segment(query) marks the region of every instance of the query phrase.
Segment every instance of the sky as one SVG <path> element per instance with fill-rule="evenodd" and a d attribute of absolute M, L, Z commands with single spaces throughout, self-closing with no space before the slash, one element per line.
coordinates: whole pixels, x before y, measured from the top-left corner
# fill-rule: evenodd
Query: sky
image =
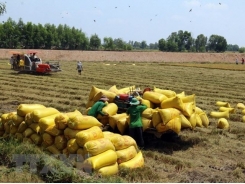
<path fill-rule="evenodd" d="M 0 0 L 0 2 L 6 3 L 7 13 L 0 16 L 0 21 L 7 21 L 8 17 L 18 22 L 21 17 L 24 23 L 31 22 L 34 24 L 40 24 L 45 25 L 46 23 L 53 24 L 57 26 L 60 24 L 82 30 L 88 38 L 95 34 L 102 40 L 106 37 L 111 37 L 114 39 L 121 38 L 124 42 L 133 41 L 141 42 L 145 40 L 147 44 L 158 42 L 162 38 L 166 40 L 171 33 L 181 30 L 191 32 L 193 38 L 197 38 L 198 35 L 202 34 L 208 38 L 213 34 L 222 36 L 227 40 L 227 44 L 237 45 L 240 47 L 245 47 L 245 24 L 244 20 L 245 12 L 245 0 Z"/>

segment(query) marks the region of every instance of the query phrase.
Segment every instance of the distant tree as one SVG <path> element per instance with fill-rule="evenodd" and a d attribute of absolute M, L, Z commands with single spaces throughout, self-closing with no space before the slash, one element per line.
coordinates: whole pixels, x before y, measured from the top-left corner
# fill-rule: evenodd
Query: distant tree
<path fill-rule="evenodd" d="M 101 39 L 97 36 L 99 35 L 95 34 L 91 36 L 90 39 L 90 48 L 93 50 L 98 50 L 101 45 Z"/>
<path fill-rule="evenodd" d="M 142 41 L 140 45 L 141 50 L 142 49 L 146 49 L 147 48 L 147 44 L 146 41 Z"/>
<path fill-rule="evenodd" d="M 103 45 L 105 50 L 114 50 L 115 48 L 115 46 L 112 38 L 110 37 L 105 37 L 104 40 L 104 44 Z"/>
<path fill-rule="evenodd" d="M 140 49 L 140 47 L 141 43 L 136 41 L 135 41 L 133 45 L 134 49 Z"/>
<path fill-rule="evenodd" d="M 208 42 L 208 50 L 218 52 L 222 52 L 226 51 L 227 46 L 227 42 L 225 38 L 223 36 L 215 35 L 211 35 Z"/>
<path fill-rule="evenodd" d="M 150 43 L 149 45 L 149 49 L 154 49 L 155 50 L 159 49 L 158 44 L 159 43 Z"/>
<path fill-rule="evenodd" d="M 158 41 L 159 49 L 161 51 L 167 51 L 167 43 L 163 38 Z"/>
<path fill-rule="evenodd" d="M 240 49 L 239 47 L 239 53 L 245 53 L 245 47 L 241 47 Z"/>
<path fill-rule="evenodd" d="M 228 44 L 227 47 L 227 51 L 238 51 L 239 50 L 239 46 L 237 45 Z"/>
<path fill-rule="evenodd" d="M 113 41 L 115 45 L 116 50 L 125 50 L 125 45 L 126 43 L 120 38 L 116 39 L 113 40 L 115 41 Z"/>
<path fill-rule="evenodd" d="M 208 38 L 203 35 L 203 34 L 199 34 L 201 35 L 198 35 L 195 41 L 196 51 L 199 52 L 206 52 L 207 39 Z"/>

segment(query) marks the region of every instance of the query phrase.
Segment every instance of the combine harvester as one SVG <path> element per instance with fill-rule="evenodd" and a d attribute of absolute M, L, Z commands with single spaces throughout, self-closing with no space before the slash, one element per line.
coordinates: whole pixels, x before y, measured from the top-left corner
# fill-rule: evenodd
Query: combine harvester
<path fill-rule="evenodd" d="M 10 60 L 13 60 L 9 63 L 11 64 L 11 69 L 15 71 L 18 71 L 18 73 L 38 74 L 43 74 L 41 75 L 48 74 L 49 74 L 53 72 L 57 72 L 61 71 L 59 61 L 51 62 L 53 63 L 49 62 L 43 63 L 41 59 L 42 58 L 37 57 L 36 55 L 37 51 L 28 51 L 26 54 L 22 52 L 15 51 L 11 51 L 12 56 Z"/>

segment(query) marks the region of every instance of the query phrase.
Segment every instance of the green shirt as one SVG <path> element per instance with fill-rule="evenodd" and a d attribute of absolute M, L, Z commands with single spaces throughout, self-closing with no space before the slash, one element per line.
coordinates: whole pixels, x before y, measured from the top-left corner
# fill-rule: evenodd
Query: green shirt
<path fill-rule="evenodd" d="M 128 108 L 127 113 L 128 114 L 130 115 L 130 124 L 129 126 L 130 128 L 141 127 L 143 126 L 142 122 L 141 117 L 142 112 L 147 108 L 147 106 L 143 104 L 139 104 L 141 105 L 132 105 Z"/>
<path fill-rule="evenodd" d="M 88 112 L 88 115 L 92 116 L 96 118 L 97 118 L 98 114 L 105 115 L 102 111 L 103 107 L 105 107 L 107 104 L 105 102 L 101 101 L 97 101 L 91 108 Z"/>

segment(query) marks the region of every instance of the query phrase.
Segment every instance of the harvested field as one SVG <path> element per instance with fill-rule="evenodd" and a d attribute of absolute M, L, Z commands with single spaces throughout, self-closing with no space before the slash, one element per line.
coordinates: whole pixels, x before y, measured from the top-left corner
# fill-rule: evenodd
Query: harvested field
<path fill-rule="evenodd" d="M 237 56 L 240 61 L 242 57 L 245 57 L 245 54 L 235 53 L 182 53 L 162 52 L 158 51 L 154 52 L 126 52 L 94 51 L 74 51 L 52 50 L 39 50 L 38 56 L 42 58 L 42 60 L 46 61 L 50 60 L 67 61 L 81 60 L 82 61 L 113 61 L 117 62 L 121 61 L 136 62 L 203 62 L 216 62 L 235 63 L 235 59 Z M 5 59 L 10 58 L 10 54 L 9 49 L 0 49 L 0 58 Z M 24 52 L 26 50 L 17 50 Z"/>
<path fill-rule="evenodd" d="M 121 181 L 128 182 L 192 182 L 196 183 L 207 182 L 212 182 L 233 183 L 245 181 L 245 124 L 242 120 L 243 115 L 241 109 L 236 109 L 235 113 L 230 115 L 228 121 L 230 124 L 230 130 L 225 130 L 217 129 L 217 119 L 209 116 L 211 111 L 218 111 L 218 107 L 214 104 L 218 101 L 229 102 L 232 107 L 236 107 L 237 103 L 244 103 L 245 97 L 244 93 L 245 89 L 245 82 L 244 78 L 245 66 L 240 64 L 236 66 L 234 60 L 235 54 L 213 54 L 165 53 L 155 52 L 144 53 L 138 52 L 132 57 L 133 53 L 127 52 L 112 52 L 52 51 L 52 54 L 43 54 L 47 51 L 43 51 L 39 56 L 45 60 L 60 60 L 62 71 L 48 76 L 21 74 L 17 74 L 11 70 L 6 59 L 0 60 L 0 114 L 14 111 L 20 103 L 40 103 L 46 106 L 54 107 L 63 112 L 69 112 L 76 109 L 84 113 L 86 109 L 85 107 L 92 84 L 99 88 L 108 90 L 111 86 L 115 85 L 119 88 L 135 85 L 142 89 L 155 86 L 162 89 L 169 89 L 179 93 L 184 91 L 186 95 L 196 94 L 196 105 L 205 111 L 208 115 L 210 122 L 209 128 L 198 127 L 193 130 L 187 129 L 183 129 L 179 135 L 179 138 L 165 137 L 158 139 L 151 137 L 147 140 L 148 143 L 143 153 L 145 160 L 145 167 L 131 172 L 120 172 L 116 177 L 109 180 L 111 182 Z M 76 62 L 77 58 L 83 61 L 84 70 L 81 76 L 78 75 L 76 69 Z M 7 50 L 1 52 L 1 58 L 7 58 L 8 54 Z M 205 62 L 217 62 L 215 65 Z M 225 56 L 229 59 L 222 60 Z M 7 182 L 12 182 L 9 177 Z M 245 55 L 237 54 L 240 57 Z M 101 59 L 102 56 L 107 59 Z M 160 59 L 162 57 L 166 59 Z"/>

